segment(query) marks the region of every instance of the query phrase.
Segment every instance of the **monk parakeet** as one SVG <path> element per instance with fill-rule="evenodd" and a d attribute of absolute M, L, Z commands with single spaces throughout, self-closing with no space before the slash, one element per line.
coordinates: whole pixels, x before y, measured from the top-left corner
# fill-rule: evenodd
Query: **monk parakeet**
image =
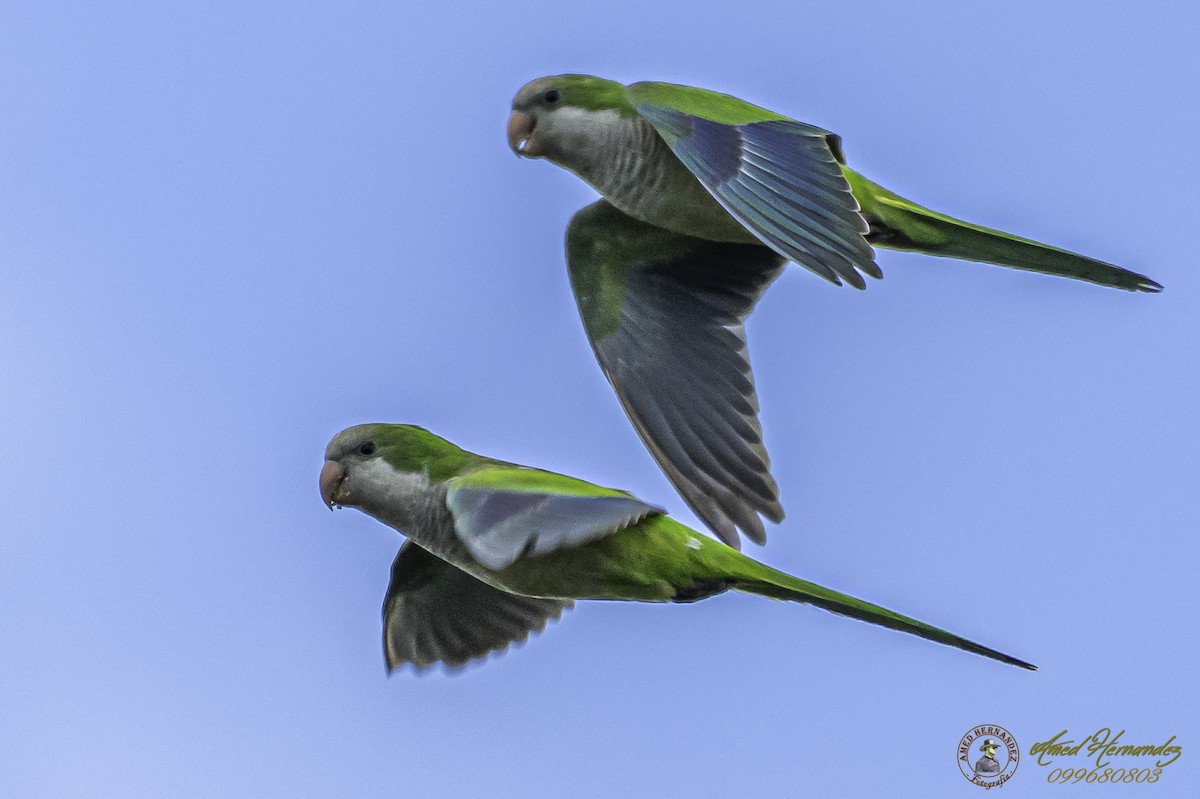
<path fill-rule="evenodd" d="M 694 531 L 628 493 L 557 474 L 475 455 L 421 428 L 407 425 L 371 424 L 352 427 L 336 435 L 328 445 L 318 484 L 326 506 L 353 506 L 408 536 L 395 560 L 384 606 L 384 650 L 389 671 L 405 663 L 460 665 L 523 640 L 557 618 L 579 598 L 659 602 L 693 602 L 731 589 L 776 599 L 801 602 L 1033 670 L 1033 665 L 911 618 L 772 569 L 715 540 Z"/>
<path fill-rule="evenodd" d="M 839 136 L 711 90 L 661 83 L 622 84 L 587 75 L 560 75 L 533 80 L 516 93 L 507 130 L 509 144 L 519 156 L 547 159 L 579 175 L 604 197 L 577 213 L 568 226 L 566 248 L 571 282 L 594 353 L 639 435 L 692 510 L 727 543 L 738 546 L 739 530 L 757 543 L 766 541 L 760 515 L 778 523 L 784 516 L 763 443 L 743 324 L 758 298 L 790 260 L 835 283 L 865 288 L 864 275 L 880 278 L 871 245 L 992 263 L 1079 279 L 1133 291 L 1159 292 L 1161 286 L 1149 278 L 1112 265 L 936 213 L 888 191 L 845 166 Z"/>

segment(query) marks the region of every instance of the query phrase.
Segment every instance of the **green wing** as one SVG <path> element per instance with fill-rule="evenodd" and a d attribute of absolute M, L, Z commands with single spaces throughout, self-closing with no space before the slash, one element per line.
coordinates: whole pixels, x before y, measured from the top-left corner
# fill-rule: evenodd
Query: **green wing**
<path fill-rule="evenodd" d="M 533 557 L 557 550 L 576 547 L 604 537 L 651 515 L 663 513 L 662 509 L 647 504 L 626 493 L 557 474 L 518 466 L 491 466 L 448 481 L 447 504 L 454 518 L 456 533 L 473 557 L 488 568 L 499 571 L 525 556 Z"/>
<path fill-rule="evenodd" d="M 750 231 L 779 254 L 840 285 L 843 280 L 859 288 L 866 287 L 861 273 L 877 278 L 882 276 L 865 235 L 869 229 L 840 164 L 840 145 L 836 136 L 822 129 L 783 117 L 726 95 L 695 88 L 658 83 L 638 83 L 627 87 L 627 96 L 637 112 L 652 125 L 674 153 L 720 203 Z"/>
<path fill-rule="evenodd" d="M 672 233 L 636 220 L 602 200 L 576 213 L 567 230 L 567 259 L 572 286 L 588 337 L 601 367 L 646 446 L 693 511 L 730 546 L 739 546 L 738 528 L 758 544 L 766 541 L 760 514 L 778 523 L 783 517 L 758 418 L 758 402 L 748 357 L 743 322 L 767 286 L 781 273 L 785 259 L 763 246 L 712 242 Z"/>
<path fill-rule="evenodd" d="M 385 656 L 389 672 L 408 662 L 420 668 L 439 662 L 449 666 L 458 666 L 525 640 L 533 633 L 539 632 L 574 604 L 569 600 L 541 599 L 511 594 L 488 585 L 409 541 L 403 545 L 393 563 L 391 579 L 383 607 Z"/>

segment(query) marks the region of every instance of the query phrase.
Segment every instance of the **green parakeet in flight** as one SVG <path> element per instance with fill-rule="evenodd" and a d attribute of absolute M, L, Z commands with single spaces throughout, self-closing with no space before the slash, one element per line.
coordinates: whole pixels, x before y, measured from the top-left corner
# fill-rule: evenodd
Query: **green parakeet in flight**
<path fill-rule="evenodd" d="M 329 443 L 318 483 L 326 505 L 355 507 L 408 536 L 395 560 L 384 606 L 384 648 L 389 671 L 405 663 L 460 665 L 523 640 L 557 618 L 578 599 L 690 602 L 732 590 L 812 605 L 1028 669 L 1033 665 L 911 618 L 772 569 L 671 519 L 664 511 L 622 491 L 470 453 L 417 426 L 368 423 L 342 431 Z"/>
<path fill-rule="evenodd" d="M 845 166 L 839 136 L 717 92 L 665 83 L 622 84 L 587 75 L 560 75 L 533 80 L 516 93 L 507 130 L 509 144 L 519 156 L 549 159 L 590 183 L 604 198 L 578 212 L 568 226 L 566 246 L 570 279 L 595 355 L 639 435 L 690 507 L 725 542 L 738 547 L 740 531 L 759 544 L 766 540 L 760 515 L 778 523 L 784 516 L 763 443 L 743 324 L 759 297 L 790 260 L 835 283 L 865 288 L 864 275 L 880 278 L 871 245 L 991 263 L 1073 278 L 1132 291 L 1159 292 L 1156 281 L 1119 267 L 936 213 L 888 191 Z"/>

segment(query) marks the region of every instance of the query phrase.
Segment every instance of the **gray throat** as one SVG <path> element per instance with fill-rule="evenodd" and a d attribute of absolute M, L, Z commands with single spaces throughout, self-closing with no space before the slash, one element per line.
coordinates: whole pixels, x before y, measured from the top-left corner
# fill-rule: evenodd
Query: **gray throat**
<path fill-rule="evenodd" d="M 465 547 L 458 538 L 454 528 L 454 520 L 446 504 L 447 486 L 443 483 L 431 483 L 426 475 L 400 472 L 380 459 L 363 465 L 354 478 L 363 496 L 370 498 L 360 504 L 361 510 L 403 534 L 429 552 L 455 564 L 472 561 Z"/>
<path fill-rule="evenodd" d="M 560 127 L 563 145 L 550 154 L 552 160 L 576 174 L 595 188 L 612 205 L 634 218 L 671 231 L 714 241 L 754 243 L 760 242 L 727 212 L 673 153 L 651 124 L 639 117 L 623 117 L 614 112 L 590 112 L 576 125 L 569 119 Z"/>

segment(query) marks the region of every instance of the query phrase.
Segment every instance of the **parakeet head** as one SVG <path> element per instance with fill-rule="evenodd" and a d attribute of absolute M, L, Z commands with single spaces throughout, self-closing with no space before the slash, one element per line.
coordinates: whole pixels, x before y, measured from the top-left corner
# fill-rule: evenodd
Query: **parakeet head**
<path fill-rule="evenodd" d="M 327 446 L 319 483 L 322 499 L 328 507 L 341 506 L 362 507 L 367 501 L 382 501 L 381 493 L 392 493 L 421 484 L 425 487 L 455 475 L 477 457 L 418 426 L 395 424 L 365 424 L 349 428 L 336 435 Z"/>
<path fill-rule="evenodd" d="M 635 112 L 625 96 L 625 88 L 621 83 L 587 75 L 568 74 L 534 79 L 521 88 L 514 98 L 507 128 L 508 144 L 517 155 L 533 158 L 545 157 L 557 161 L 572 143 L 565 139 L 579 134 L 581 127 L 586 128 L 589 120 L 598 120 L 596 112 L 609 112 L 608 117 L 632 116 Z"/>

